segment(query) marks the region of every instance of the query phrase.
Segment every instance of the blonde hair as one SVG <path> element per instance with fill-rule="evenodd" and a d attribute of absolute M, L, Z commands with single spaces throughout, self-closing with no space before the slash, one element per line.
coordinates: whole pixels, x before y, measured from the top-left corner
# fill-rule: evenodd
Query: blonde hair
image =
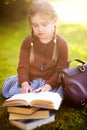
<path fill-rule="evenodd" d="M 31 17 L 32 17 L 37 14 L 41 14 L 42 18 L 44 15 L 45 18 L 49 17 L 47 18 L 50 19 L 57 18 L 58 16 L 55 10 L 51 4 L 46 0 L 32 0 L 29 7 L 28 12 L 28 18 L 30 26 L 31 24 Z"/>
<path fill-rule="evenodd" d="M 51 20 L 52 19 L 56 18 L 57 20 L 58 16 L 57 13 L 52 5 L 46 0 L 32 0 L 30 4 L 30 6 L 28 12 L 28 19 L 29 25 L 31 28 L 30 28 L 32 32 L 32 40 L 33 38 L 33 32 L 31 25 L 31 18 L 37 14 L 41 14 L 41 16 L 47 19 L 47 18 Z M 54 43 L 53 53 L 52 60 L 57 61 L 57 57 L 58 55 L 56 42 L 55 42 Z M 31 45 L 30 58 L 30 62 L 33 62 L 34 58 L 34 53 L 33 44 Z M 55 35 L 56 37 L 55 32 L 56 32 L 54 28 L 55 33 L 54 31 L 54 40 L 54 41 L 56 41 L 55 38 L 56 39 Z"/>

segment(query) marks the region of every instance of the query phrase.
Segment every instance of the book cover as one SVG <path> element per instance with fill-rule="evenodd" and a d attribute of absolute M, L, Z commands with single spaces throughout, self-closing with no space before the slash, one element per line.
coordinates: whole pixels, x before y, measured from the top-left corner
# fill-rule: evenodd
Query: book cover
<path fill-rule="evenodd" d="M 12 113 L 26 114 L 31 114 L 35 112 L 41 108 L 32 107 L 20 106 L 8 106 L 7 108 L 7 112 Z"/>
<path fill-rule="evenodd" d="M 55 114 L 51 114 L 48 118 L 43 119 L 39 119 L 27 120 L 9 120 L 11 124 L 12 124 L 17 127 L 21 129 L 28 130 L 32 130 L 45 124 L 47 124 L 55 121 Z"/>
<path fill-rule="evenodd" d="M 33 113 L 34 114 L 30 114 L 28 115 L 29 114 L 25 114 L 13 113 L 9 113 L 9 120 L 13 120 L 24 119 L 36 119 L 40 118 L 38 119 L 44 118 L 48 118 L 49 116 L 49 110 L 39 110 Z"/>
<path fill-rule="evenodd" d="M 3 104 L 3 106 L 21 106 L 19 105 L 23 106 L 22 105 L 28 106 L 29 105 L 33 107 L 34 106 L 35 107 L 39 107 L 51 109 L 55 109 L 58 110 L 61 104 L 62 100 L 62 99 L 58 93 L 50 92 L 42 92 L 36 93 L 30 92 L 32 93 L 27 93 L 17 94 L 8 99 L 5 100 Z"/>

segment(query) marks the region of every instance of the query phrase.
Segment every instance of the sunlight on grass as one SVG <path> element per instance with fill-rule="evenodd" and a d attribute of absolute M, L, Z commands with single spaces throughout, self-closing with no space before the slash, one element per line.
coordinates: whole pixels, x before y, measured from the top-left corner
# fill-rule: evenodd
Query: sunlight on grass
<path fill-rule="evenodd" d="M 15 23 L 11 23 L 8 25 L 6 24 L 0 25 L 0 36 L 1 34 L 0 41 L 0 81 L 0 107 L 5 99 L 2 97 L 1 91 L 3 84 L 4 80 L 8 77 L 12 75 L 16 75 L 17 73 L 17 68 L 19 53 L 20 48 L 21 44 L 24 39 L 29 33 L 26 20 L 23 21 Z M 66 38 L 69 44 L 69 59 L 78 58 L 82 60 L 87 61 L 87 24 L 81 24 L 83 23 L 78 24 L 66 23 L 61 23 L 58 28 L 57 31 L 60 35 L 64 36 L 65 40 Z M 63 130 L 68 130 L 72 129 L 73 130 L 77 129 L 82 130 L 85 128 L 87 128 L 87 119 L 84 117 L 83 116 L 79 110 L 77 109 L 66 107 L 62 106 L 58 112 L 56 112 L 56 121 L 52 124 L 47 125 L 49 126 L 43 126 L 39 128 L 36 129 L 40 130 L 44 129 L 48 130 L 53 128 Z M 2 126 L 2 130 L 5 130 L 7 127 L 7 129 L 18 130 L 18 129 L 12 126 L 8 121 L 8 116 L 6 110 L 1 107 L 0 110 L 0 115 L 1 119 L 0 126 Z M 78 63 L 76 62 L 72 64 L 71 63 L 71 67 L 77 65 Z M 3 124 L 4 121 L 4 126 Z"/>
<path fill-rule="evenodd" d="M 17 74 L 17 67 L 19 56 L 20 47 L 22 42 L 25 37 L 26 36 L 27 36 L 29 32 L 28 30 L 26 21 L 23 21 L 18 23 L 11 23 L 7 25 L 3 24 L 5 25 L 0 25 L 0 36 L 1 34 L 0 41 L 1 45 L 0 46 L 0 63 L 1 61 L 0 66 L 0 89 L 2 86 L 3 82 L 5 79 L 6 78 L 9 76 Z"/>
<path fill-rule="evenodd" d="M 73 58 L 78 58 L 84 60 L 86 60 L 87 54 L 86 50 L 87 50 L 87 48 L 84 47 L 84 45 L 82 49 L 81 45 L 79 48 L 78 45 L 76 43 L 72 45 L 71 46 L 71 47 L 70 51 L 71 49 L 70 54 L 71 52 L 70 56 Z"/>
<path fill-rule="evenodd" d="M 78 58 L 82 60 L 87 62 L 87 37 L 86 39 L 87 35 L 87 24 L 60 24 L 60 25 L 57 31 L 63 36 L 66 38 L 69 44 L 69 60 L 71 59 Z M 77 65 L 76 61 L 72 66 L 73 66 Z"/>
<path fill-rule="evenodd" d="M 59 19 L 61 22 L 76 23 L 87 23 L 87 1 L 85 0 L 66 0 L 68 1 L 64 0 L 59 0 L 61 1 L 57 1 L 53 2 L 53 4 L 58 13 L 59 17 Z"/>
<path fill-rule="evenodd" d="M 28 35 L 29 31 L 27 27 L 27 25 L 26 20 L 18 23 L 13 23 L 13 25 L 7 25 L 9 26 L 2 25 L 1 28 L 2 31 L 0 41 L 1 45 L 0 46 L 0 62 L 1 60 L 0 69 L 0 78 L 1 82 L 0 87 L 2 86 L 2 83 L 5 78 L 11 75 L 13 75 L 17 73 L 17 67 L 19 55 L 20 47 L 22 42 L 24 38 Z M 69 44 L 69 59 L 78 58 L 86 61 L 87 59 L 87 55 L 86 53 L 87 47 L 86 43 L 87 45 L 87 25 L 81 24 L 60 24 L 60 25 L 57 31 L 63 36 L 66 38 Z"/>
<path fill-rule="evenodd" d="M 57 9 L 60 19 L 59 27 L 57 28 L 57 32 L 64 37 L 68 41 L 69 45 L 69 59 L 78 58 L 82 60 L 87 62 L 87 0 L 56 0 L 56 2 L 53 1 L 53 0 L 49 0 L 53 2 L 54 2 L 55 8 Z M 12 75 L 16 75 L 17 73 L 17 66 L 19 57 L 19 53 L 21 44 L 24 39 L 29 33 L 27 22 L 25 19 L 24 21 L 9 23 L 4 24 L 0 24 L 0 106 L 2 106 L 4 99 L 1 93 L 1 91 L 3 84 L 4 80 L 8 77 Z M 76 129 L 83 130 L 87 130 L 87 129 L 84 128 L 87 128 L 87 118 L 83 116 L 79 110 L 77 109 L 71 108 L 64 106 L 62 106 L 58 112 L 56 110 L 56 120 L 55 122 L 51 124 L 45 125 L 39 128 L 36 129 L 38 130 L 42 130 L 47 129 L 45 130 L 55 129 L 53 128 L 60 130 L 78 130 Z M 10 129 L 14 130 L 18 130 L 18 129 L 10 124 L 8 120 L 8 114 L 5 108 L 0 107 L 0 126 L 1 130 Z M 71 67 L 79 64 L 76 62 L 73 63 L 69 66 Z"/>
<path fill-rule="evenodd" d="M 81 18 L 83 21 L 82 16 L 85 16 L 85 19 L 84 23 L 86 22 L 87 15 L 85 15 L 86 13 L 87 13 L 87 1 L 85 0 L 82 1 L 82 0 L 77 1 L 73 0 L 60 0 L 55 2 L 54 3 L 54 4 L 60 15 L 60 19 L 62 20 L 57 31 L 59 33 L 66 38 L 69 44 L 69 59 L 77 58 L 77 57 L 81 59 L 86 61 L 87 60 L 87 56 L 86 52 L 87 48 L 87 28 L 87 24 L 84 24 L 82 23 Z M 28 34 L 29 32 L 27 22 L 25 19 L 24 21 L 17 23 L 17 22 L 4 25 L 0 25 L 0 36 L 1 34 L 0 41 L 1 45 L 0 46 L 0 62 L 1 60 L 0 69 L 0 73 L 1 71 L 0 78 L 1 82 L 7 77 L 9 76 L 17 73 L 17 70 L 16 72 L 18 62 L 20 46 L 23 40 Z M 79 14 L 78 17 L 76 17 L 77 13 Z M 80 17 L 80 21 L 79 18 L 79 16 Z M 74 24 L 72 23 L 73 21 L 74 23 Z M 76 21 L 77 19 L 77 23 Z M 78 22 L 79 19 L 79 23 Z M 72 21 L 69 21 L 70 20 Z M 69 23 L 66 23 L 67 22 Z"/>

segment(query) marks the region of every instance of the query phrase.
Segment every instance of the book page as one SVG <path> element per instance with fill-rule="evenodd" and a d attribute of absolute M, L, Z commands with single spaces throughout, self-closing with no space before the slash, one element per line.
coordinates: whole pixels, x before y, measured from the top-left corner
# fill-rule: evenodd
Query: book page
<path fill-rule="evenodd" d="M 26 104 L 30 104 L 28 105 L 33 104 L 33 101 L 38 101 L 39 100 L 43 102 L 44 101 L 45 102 L 46 101 L 47 102 L 48 100 L 48 104 L 50 102 L 51 103 L 55 106 L 53 107 L 57 109 L 58 107 L 59 105 L 60 107 L 60 104 L 62 100 L 62 99 L 58 93 L 50 92 L 43 92 L 35 93 L 31 92 L 33 93 L 27 93 L 17 94 L 6 100 L 7 101 L 11 101 L 12 104 L 12 100 L 14 103 L 14 100 L 16 104 L 18 100 L 18 103 L 21 103 L 23 99 L 23 103 L 24 101 L 28 103 Z M 39 105 L 39 102 L 38 103 Z"/>
<path fill-rule="evenodd" d="M 50 92 L 42 92 L 36 93 L 30 92 L 32 93 L 27 93 L 17 94 L 6 100 L 9 100 L 7 101 L 14 100 L 18 100 L 16 99 L 23 100 L 24 100 L 30 103 L 33 99 L 34 100 L 40 99 L 43 100 L 41 99 L 46 100 L 53 102 L 54 102 L 54 100 L 59 98 L 60 99 L 61 98 L 59 94 L 58 93 Z"/>
<path fill-rule="evenodd" d="M 52 106 L 53 106 L 53 109 L 58 109 L 62 101 L 62 99 L 58 93 L 50 92 L 41 92 L 37 94 L 36 94 L 34 98 L 34 101 L 33 99 L 31 103 L 33 106 L 35 102 L 35 106 L 40 106 L 42 104 L 42 105 L 47 107 L 47 105 L 44 104 L 48 104 L 48 107 L 48 108 Z M 41 102 L 42 102 L 43 103 L 41 103 Z"/>
<path fill-rule="evenodd" d="M 37 93 L 20 93 L 22 94 L 17 94 L 6 100 L 7 101 L 19 100 L 23 100 L 27 102 L 28 103 L 30 103 L 34 98 L 36 94 Z"/>

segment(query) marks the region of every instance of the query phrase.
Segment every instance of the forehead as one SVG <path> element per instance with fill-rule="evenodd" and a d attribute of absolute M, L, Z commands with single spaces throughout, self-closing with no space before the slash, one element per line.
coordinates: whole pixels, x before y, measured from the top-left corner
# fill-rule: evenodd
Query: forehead
<path fill-rule="evenodd" d="M 35 15 L 31 17 L 31 22 L 34 23 L 45 22 L 49 22 L 50 20 L 48 16 L 47 15 L 39 14 L 35 14 Z"/>

